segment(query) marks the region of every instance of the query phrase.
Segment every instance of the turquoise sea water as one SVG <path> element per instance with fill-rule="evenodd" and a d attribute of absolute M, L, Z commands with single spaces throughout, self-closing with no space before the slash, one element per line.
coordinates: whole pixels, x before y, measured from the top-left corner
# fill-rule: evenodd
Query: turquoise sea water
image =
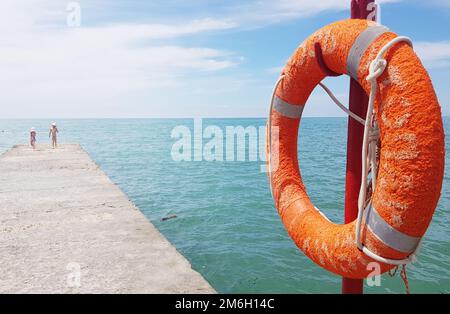
<path fill-rule="evenodd" d="M 81 143 L 91 156 L 101 167 L 125 192 L 157 227 L 210 283 L 217 291 L 225 293 L 260 293 L 264 292 L 283 293 L 340 293 L 340 278 L 319 268 L 300 252 L 287 235 L 274 207 L 268 186 L 266 174 L 260 171 L 261 162 L 220 162 L 216 161 L 174 162 L 171 156 L 172 145 L 177 141 L 171 138 L 171 132 L 175 126 L 185 125 L 193 130 L 193 119 L 137 119 L 115 120 L 58 120 L 61 143 Z M 347 120 L 342 118 L 306 118 L 302 120 L 299 158 L 303 177 L 313 202 L 335 222 L 343 223 L 343 215 L 346 138 Z M 411 291 L 415 293 L 450 293 L 450 236 L 449 225 L 450 189 L 449 154 L 447 150 L 445 179 L 440 202 L 425 239 L 419 262 L 408 268 Z M 36 126 L 38 143 L 48 143 L 48 120 L 0 120 L 0 153 L 18 143 L 27 143 L 29 127 Z M 225 131 L 225 126 L 264 126 L 265 119 L 205 119 L 202 126 L 215 125 Z M 398 276 L 393 278 L 383 274 L 380 288 L 364 286 L 367 293 L 404 292 L 402 281 Z M 444 118 L 446 134 L 450 134 L 450 119 Z M 177 218 L 162 222 L 161 218 L 177 214 Z M 445 146 L 450 147 L 448 137 Z"/>

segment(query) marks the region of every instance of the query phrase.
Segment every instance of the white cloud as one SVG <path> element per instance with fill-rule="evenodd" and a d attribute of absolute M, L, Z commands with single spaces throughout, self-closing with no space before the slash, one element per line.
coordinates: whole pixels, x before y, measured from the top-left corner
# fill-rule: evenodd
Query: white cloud
<path fill-rule="evenodd" d="M 174 24 L 170 25 L 164 24 L 122 24 L 103 27 L 87 28 L 77 28 L 77 34 L 81 36 L 98 38 L 99 37 L 104 37 L 111 38 L 118 37 L 128 41 L 139 40 L 165 39 L 200 33 L 229 29 L 231 28 L 238 27 L 236 23 L 226 20 L 218 20 L 207 18 L 206 19 L 196 20 L 185 23 Z"/>
<path fill-rule="evenodd" d="M 2 89 L 0 96 L 0 116 L 16 115 L 43 116 L 53 113 L 59 116 L 65 116 L 73 114 L 83 115 L 88 112 L 107 112 L 109 106 L 127 106 L 124 102 L 120 103 L 118 99 L 126 99 L 125 95 L 149 90 L 160 94 L 159 88 L 175 88 L 191 84 L 193 77 L 201 78 L 205 76 L 213 78 L 216 72 L 235 67 L 242 59 L 231 52 L 203 47 L 186 47 L 166 40 L 183 36 L 228 29 L 237 26 L 230 21 L 210 18 L 174 24 L 114 24 L 103 26 L 72 28 L 65 26 L 66 15 L 65 8 L 66 2 L 47 0 L 33 0 L 21 1 L 2 0 L 0 7 L 0 85 Z"/>
<path fill-rule="evenodd" d="M 441 42 L 418 42 L 414 44 L 414 49 L 426 67 L 431 68 L 437 68 L 450 66 L 450 41 L 443 41 Z"/>

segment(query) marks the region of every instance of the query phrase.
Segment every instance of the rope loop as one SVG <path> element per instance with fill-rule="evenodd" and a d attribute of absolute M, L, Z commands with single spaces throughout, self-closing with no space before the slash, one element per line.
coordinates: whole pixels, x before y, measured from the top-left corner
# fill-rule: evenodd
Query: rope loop
<path fill-rule="evenodd" d="M 410 290 L 409 283 L 406 270 L 406 264 L 403 264 L 400 273 L 400 277 L 402 280 L 404 284 L 406 292 L 406 294 L 410 294 Z M 393 278 L 394 277 L 395 277 L 399 269 L 400 265 L 398 265 L 392 269 L 388 271 L 388 275 Z"/>
<path fill-rule="evenodd" d="M 397 264 L 397 266 L 388 271 L 388 275 L 391 277 L 395 277 L 396 274 L 398 270 L 399 266 Z"/>

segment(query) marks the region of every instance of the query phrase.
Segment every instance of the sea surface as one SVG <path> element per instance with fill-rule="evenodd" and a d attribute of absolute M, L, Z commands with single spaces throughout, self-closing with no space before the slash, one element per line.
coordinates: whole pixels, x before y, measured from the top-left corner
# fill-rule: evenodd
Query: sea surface
<path fill-rule="evenodd" d="M 100 166 L 123 190 L 140 209 L 210 283 L 220 293 L 339 293 L 341 279 L 317 266 L 298 250 L 287 234 L 273 205 L 266 173 L 260 171 L 264 163 L 255 151 L 251 151 L 246 161 L 194 161 L 195 154 L 210 141 L 195 135 L 193 119 L 93 119 L 89 120 L 58 120 L 60 143 L 80 143 Z M 302 174 L 312 201 L 334 222 L 343 224 L 343 215 L 347 120 L 343 118 L 303 118 L 300 131 L 299 158 Z M 425 239 L 418 263 L 407 268 L 412 293 L 450 293 L 450 206 L 449 137 L 446 137 L 446 170 L 441 199 Z M 50 120 L 0 120 L 0 153 L 19 143 L 28 143 L 28 129 L 36 127 L 38 143 L 49 143 L 48 134 Z M 265 124 L 265 119 L 204 119 L 202 129 L 226 134 L 226 127 L 244 126 L 256 130 Z M 365 286 L 365 293 L 405 292 L 402 280 L 397 276 L 382 275 L 381 286 Z M 177 141 L 174 136 L 181 132 L 185 141 L 192 140 L 192 161 L 175 161 L 173 146 Z M 450 135 L 450 118 L 444 118 L 445 133 Z M 178 218 L 161 221 L 172 214 Z M 220 147 L 216 146 L 216 157 L 220 156 Z M 222 156 L 226 159 L 225 141 Z"/>

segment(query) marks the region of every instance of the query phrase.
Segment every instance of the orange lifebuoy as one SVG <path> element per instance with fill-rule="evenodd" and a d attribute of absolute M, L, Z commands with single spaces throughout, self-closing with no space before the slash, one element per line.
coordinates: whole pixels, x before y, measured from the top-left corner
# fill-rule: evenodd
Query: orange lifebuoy
<path fill-rule="evenodd" d="M 380 146 L 378 178 L 372 197 L 370 215 L 366 215 L 362 225 L 361 239 L 366 247 L 376 254 L 388 259 L 401 260 L 409 256 L 416 248 L 428 227 L 440 196 L 444 169 L 444 133 L 440 107 L 429 76 L 411 47 L 405 43 L 398 43 L 387 51 L 385 58 L 387 62 L 386 70 L 377 80 L 378 91 L 374 105 L 374 114 L 380 130 Z M 288 62 L 282 73 L 284 77 L 275 92 L 273 107 L 270 113 L 268 129 L 278 128 L 278 140 L 268 141 L 268 161 L 270 172 L 269 178 L 275 205 L 290 236 L 299 248 L 316 263 L 331 272 L 349 278 L 366 278 L 370 272 L 367 265 L 374 260 L 362 252 L 356 245 L 355 222 L 342 225 L 332 223 L 313 205 L 307 193 L 300 174 L 297 157 L 297 146 L 298 130 L 303 109 L 313 89 L 327 76 L 315 54 L 315 45 L 319 44 L 322 50 L 322 60 L 330 70 L 339 74 L 347 74 L 357 80 L 368 94 L 372 86 L 366 79 L 369 73 L 369 66 L 381 48 L 397 36 L 385 27 L 366 20 L 344 20 L 329 25 L 319 30 L 302 43 Z M 393 265 L 381 263 L 381 273 L 388 271 Z"/>

